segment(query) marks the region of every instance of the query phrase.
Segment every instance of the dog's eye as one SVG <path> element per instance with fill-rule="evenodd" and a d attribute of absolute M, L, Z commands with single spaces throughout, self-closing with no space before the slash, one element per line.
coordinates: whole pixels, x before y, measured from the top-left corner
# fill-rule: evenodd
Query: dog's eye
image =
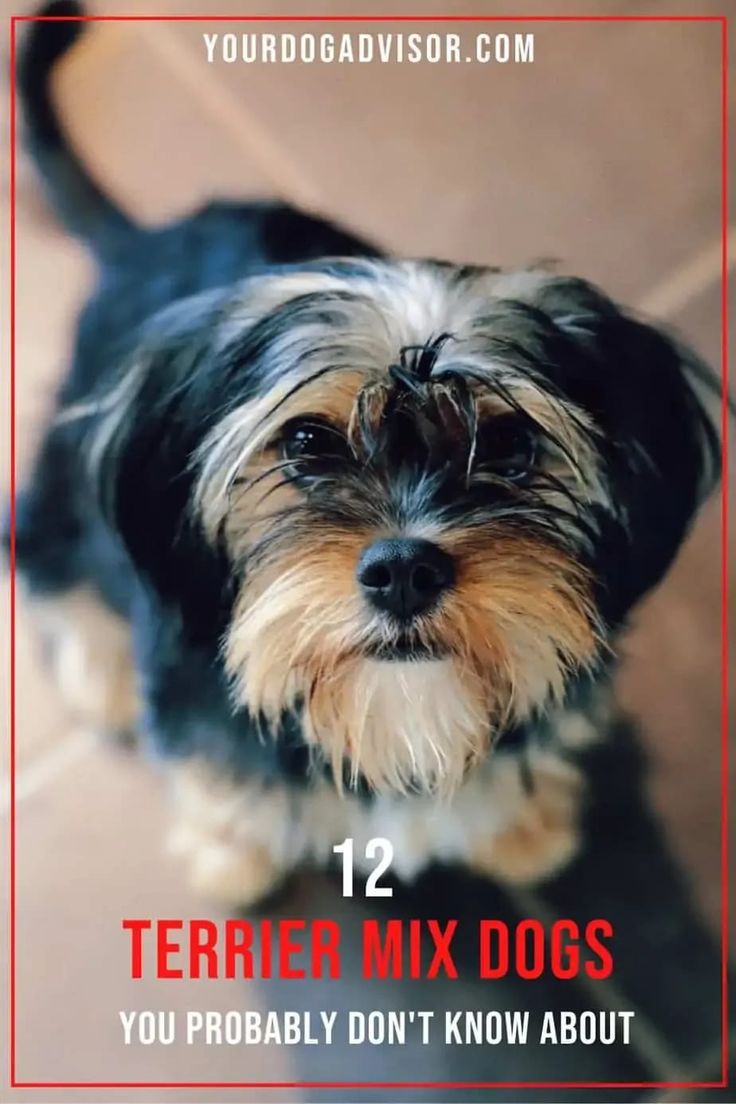
<path fill-rule="evenodd" d="M 279 442 L 279 451 L 284 460 L 292 461 L 297 475 L 305 477 L 322 475 L 331 470 L 349 457 L 350 451 L 347 441 L 339 429 L 325 421 L 312 418 L 290 420 L 283 428 Z"/>
<path fill-rule="evenodd" d="M 497 418 L 487 426 L 479 437 L 476 448 L 476 463 L 478 467 L 502 478 L 514 482 L 522 482 L 532 474 L 538 454 L 538 440 L 532 426 L 514 417 Z"/>

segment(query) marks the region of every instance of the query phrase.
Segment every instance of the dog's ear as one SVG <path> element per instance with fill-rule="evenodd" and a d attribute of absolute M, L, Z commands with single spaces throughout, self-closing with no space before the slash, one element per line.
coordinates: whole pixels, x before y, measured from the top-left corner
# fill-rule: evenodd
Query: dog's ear
<path fill-rule="evenodd" d="M 541 291 L 538 304 L 569 340 L 574 356 L 559 368 L 561 388 L 591 413 L 603 431 L 601 445 L 610 498 L 609 508 L 600 512 L 596 572 L 602 583 L 601 604 L 611 623 L 620 622 L 632 605 L 662 578 L 675 555 L 701 501 L 713 487 L 719 471 L 720 451 L 718 436 L 698 394 L 716 399 L 712 372 L 685 346 L 655 327 L 625 314 L 597 289 L 580 279 L 553 278 Z"/>
<path fill-rule="evenodd" d="M 139 337 L 133 352 L 107 391 L 100 396 L 89 441 L 89 458 L 103 514 L 120 539 L 140 576 L 150 585 L 161 603 L 180 612 L 186 631 L 205 640 L 217 632 L 229 605 L 228 572 L 223 552 L 208 543 L 191 508 L 195 474 L 191 462 L 196 448 L 217 419 L 218 390 L 211 379 L 212 347 L 223 295 L 209 292 L 175 304 L 152 319 Z"/>

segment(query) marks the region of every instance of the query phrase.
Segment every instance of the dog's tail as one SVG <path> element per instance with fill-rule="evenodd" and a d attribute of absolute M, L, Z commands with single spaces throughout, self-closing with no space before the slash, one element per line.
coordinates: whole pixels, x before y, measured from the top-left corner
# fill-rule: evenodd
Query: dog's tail
<path fill-rule="evenodd" d="M 98 186 L 70 146 L 52 100 L 50 78 L 54 65 L 83 33 L 84 24 L 73 18 L 40 20 L 32 23 L 19 50 L 17 69 L 17 85 L 24 112 L 26 146 L 39 172 L 53 209 L 70 232 L 83 240 L 101 261 L 116 252 L 121 241 L 139 231 L 134 223 Z M 55 0 L 38 12 L 39 16 L 76 17 L 83 14 L 83 6 L 75 0 Z"/>

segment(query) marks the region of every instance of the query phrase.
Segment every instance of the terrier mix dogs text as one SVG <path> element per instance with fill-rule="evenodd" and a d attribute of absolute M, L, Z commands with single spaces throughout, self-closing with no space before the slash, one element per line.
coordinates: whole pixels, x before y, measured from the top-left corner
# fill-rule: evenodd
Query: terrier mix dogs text
<path fill-rule="evenodd" d="M 48 632 L 54 666 L 72 704 L 100 728 L 141 730 L 169 771 L 177 818 L 171 843 L 188 858 L 196 886 L 232 903 L 262 898 L 301 862 L 325 862 L 341 838 L 391 837 L 397 874 L 409 880 L 432 861 L 457 862 L 505 882 L 528 883 L 559 871 L 578 848 L 584 785 L 579 752 L 606 731 L 606 687 L 617 635 L 631 606 L 663 576 L 718 468 L 719 443 L 692 386 L 708 372 L 686 348 L 624 311 L 584 280 L 534 270 L 512 271 L 386 257 L 354 235 L 278 203 L 215 204 L 158 231 L 137 227 L 99 190 L 66 142 L 48 91 L 51 67 L 81 33 L 82 23 L 49 21 L 32 25 L 23 46 L 18 75 L 29 148 L 61 219 L 92 249 L 100 268 L 98 287 L 81 316 L 73 362 L 30 479 L 17 502 L 17 563 Z M 50 14 L 79 15 L 76 3 L 52 4 Z"/>

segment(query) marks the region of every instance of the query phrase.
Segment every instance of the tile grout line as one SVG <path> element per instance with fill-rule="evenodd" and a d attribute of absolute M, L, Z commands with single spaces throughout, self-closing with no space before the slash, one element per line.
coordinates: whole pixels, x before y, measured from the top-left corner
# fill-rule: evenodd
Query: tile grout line
<path fill-rule="evenodd" d="M 634 1010 L 636 1017 L 636 1035 L 631 1034 L 631 1047 L 643 1063 L 655 1076 L 653 1080 L 673 1081 L 686 1080 L 687 1076 L 677 1056 L 671 1049 L 665 1036 L 648 1016 L 633 1002 L 627 999 L 617 984 L 609 979 L 595 981 L 585 976 L 576 978 L 574 988 L 590 997 L 601 1010 L 616 1012 Z M 558 917 L 556 910 L 549 908 L 536 892 L 506 888 L 505 892 L 522 916 L 536 918 L 549 928 Z"/>
<path fill-rule="evenodd" d="M 96 735 L 86 730 L 77 730 L 61 742 L 51 751 L 40 754 L 27 766 L 16 772 L 16 805 L 33 796 L 70 766 L 89 752 L 97 743 Z M 9 774 L 4 772 L 0 789 L 0 815 L 5 815 L 9 809 Z"/>
<path fill-rule="evenodd" d="M 701 1081 L 717 1080 L 721 1074 L 721 1039 L 705 1050 L 693 1062 L 692 1071 L 689 1079 L 696 1082 Z M 693 1091 L 679 1088 L 668 1090 L 662 1094 L 656 1094 L 648 1097 L 641 1104 L 689 1104 L 691 1098 L 686 1094 Z M 730 1053 L 736 1046 L 736 1030 L 729 1032 L 728 1039 Z"/>
<path fill-rule="evenodd" d="M 722 243 L 720 236 L 688 259 L 670 275 L 661 280 L 639 301 L 638 310 L 643 314 L 667 320 L 716 282 L 720 276 Z M 736 223 L 728 228 L 727 247 L 730 268 L 736 264 Z"/>
<path fill-rule="evenodd" d="M 273 139 L 253 112 L 240 103 L 221 81 L 208 73 L 204 62 L 199 61 L 189 46 L 163 23 L 154 35 L 149 36 L 148 44 L 168 69 L 197 99 L 201 106 L 228 132 L 243 151 L 261 170 L 276 190 L 277 194 L 309 210 L 317 208 L 320 191 L 316 185 L 291 159 L 279 143 Z"/>
<path fill-rule="evenodd" d="M 206 67 L 183 40 L 164 23 L 157 27 L 158 34 L 146 38 L 146 45 L 157 54 L 165 66 L 192 91 L 213 118 L 234 137 L 237 143 L 259 167 L 274 186 L 279 195 L 312 209 L 318 206 L 319 188 L 267 133 L 264 127 L 219 80 L 202 82 L 201 77 Z M 721 265 L 721 235 L 673 270 L 673 274 L 663 279 L 640 300 L 638 308 L 642 313 L 667 319 L 707 288 L 719 276 Z M 736 263 L 736 224 L 729 226 L 727 244 L 730 267 Z M 115 33 L 131 34 L 131 27 L 115 26 Z M 99 33 L 88 37 L 88 45 L 98 45 Z M 76 49 L 85 48 L 83 40 Z M 141 28 L 135 27 L 132 33 L 137 33 Z"/>

